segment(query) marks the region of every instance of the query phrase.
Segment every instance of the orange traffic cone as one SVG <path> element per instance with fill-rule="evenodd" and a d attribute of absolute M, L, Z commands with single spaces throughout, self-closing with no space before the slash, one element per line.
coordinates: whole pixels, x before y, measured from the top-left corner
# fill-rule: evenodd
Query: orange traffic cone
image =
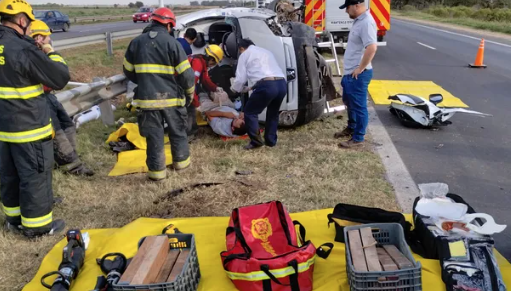
<path fill-rule="evenodd" d="M 473 64 L 469 64 L 469 67 L 474 68 L 486 68 L 487 66 L 483 64 L 484 54 L 484 43 L 485 43 L 484 39 L 481 39 L 481 40 L 477 55 L 476 56 L 475 61 Z"/>

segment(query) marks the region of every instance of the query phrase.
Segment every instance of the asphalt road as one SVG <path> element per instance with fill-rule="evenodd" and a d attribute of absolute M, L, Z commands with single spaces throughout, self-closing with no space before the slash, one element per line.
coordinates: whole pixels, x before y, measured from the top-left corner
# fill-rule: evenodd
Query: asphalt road
<path fill-rule="evenodd" d="M 511 260 L 511 66 L 511 42 L 483 35 L 469 34 L 454 30 L 434 29 L 403 21 L 393 20 L 387 39 L 388 46 L 379 49 L 374 62 L 374 79 L 401 80 L 429 80 L 433 81 L 463 100 L 471 109 L 486 113 L 493 114 L 493 117 L 483 118 L 459 114 L 450 119 L 454 123 L 437 131 L 404 128 L 388 110 L 388 106 L 376 106 L 378 115 L 385 126 L 403 160 L 416 183 L 443 182 L 448 184 L 452 193 L 459 194 L 479 212 L 487 213 L 493 216 L 497 223 L 509 225 L 504 233 L 495 235 L 496 247 L 507 259 Z M 481 37 L 487 39 L 484 59 L 487 69 L 471 69 L 467 67 L 468 63 L 474 61 Z"/>
<path fill-rule="evenodd" d="M 120 22 L 111 22 L 95 24 L 79 25 L 71 25 L 71 28 L 68 32 L 56 31 L 51 36 L 53 40 L 59 40 L 78 37 L 99 34 L 107 32 L 125 31 L 126 30 L 141 29 L 148 25 L 148 23 L 139 22 L 135 23 L 132 21 L 124 21 Z"/>

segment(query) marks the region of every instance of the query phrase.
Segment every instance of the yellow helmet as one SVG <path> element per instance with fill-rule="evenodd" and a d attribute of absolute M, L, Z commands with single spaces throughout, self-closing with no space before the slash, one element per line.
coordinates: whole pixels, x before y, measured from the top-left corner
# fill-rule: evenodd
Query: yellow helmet
<path fill-rule="evenodd" d="M 213 57 L 217 63 L 220 63 L 224 56 L 224 53 L 221 47 L 217 45 L 207 45 L 205 49 L 206 54 L 211 57 Z"/>
<path fill-rule="evenodd" d="M 37 35 L 47 36 L 51 35 L 51 31 L 47 24 L 44 22 L 40 20 L 36 20 L 32 22 L 31 27 L 31 32 L 32 32 L 30 36 L 33 37 Z"/>
<path fill-rule="evenodd" d="M 29 19 L 33 21 L 37 20 L 36 19 L 34 15 L 33 10 L 30 4 L 27 2 L 23 0 L 1 0 L 0 3 L 0 14 L 12 15 L 16 15 L 22 13 L 26 14 Z"/>

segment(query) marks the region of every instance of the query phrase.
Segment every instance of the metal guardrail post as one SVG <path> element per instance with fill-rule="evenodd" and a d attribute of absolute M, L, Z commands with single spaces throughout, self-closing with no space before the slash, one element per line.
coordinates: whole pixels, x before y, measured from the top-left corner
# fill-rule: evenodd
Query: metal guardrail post
<path fill-rule="evenodd" d="M 111 56 L 113 55 L 113 40 L 112 33 L 110 32 L 106 32 L 105 35 L 106 35 L 107 51 L 108 55 Z"/>

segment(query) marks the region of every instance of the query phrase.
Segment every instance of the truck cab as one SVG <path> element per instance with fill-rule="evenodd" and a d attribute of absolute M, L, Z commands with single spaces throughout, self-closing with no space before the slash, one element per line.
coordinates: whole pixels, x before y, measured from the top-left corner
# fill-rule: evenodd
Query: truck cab
<path fill-rule="evenodd" d="M 243 38 L 250 38 L 255 44 L 272 52 L 283 72 L 287 77 L 288 88 L 286 97 L 281 105 L 279 122 L 280 126 L 293 127 L 307 123 L 317 118 L 323 114 L 328 94 L 331 99 L 338 97 L 332 82 L 330 68 L 317 50 L 314 29 L 300 22 L 291 22 L 283 24 L 277 22 L 275 13 L 267 9 L 245 8 L 226 8 L 218 9 L 203 10 L 178 17 L 174 37 L 182 37 L 187 28 L 194 27 L 199 35 L 192 47 L 193 54 L 203 54 L 205 46 L 209 44 L 220 45 L 224 51 L 225 58 L 218 66 L 228 70 L 223 70 L 235 74 L 238 55 L 237 42 Z M 266 114 L 264 111 L 259 117 L 260 122 L 264 122 Z"/>

